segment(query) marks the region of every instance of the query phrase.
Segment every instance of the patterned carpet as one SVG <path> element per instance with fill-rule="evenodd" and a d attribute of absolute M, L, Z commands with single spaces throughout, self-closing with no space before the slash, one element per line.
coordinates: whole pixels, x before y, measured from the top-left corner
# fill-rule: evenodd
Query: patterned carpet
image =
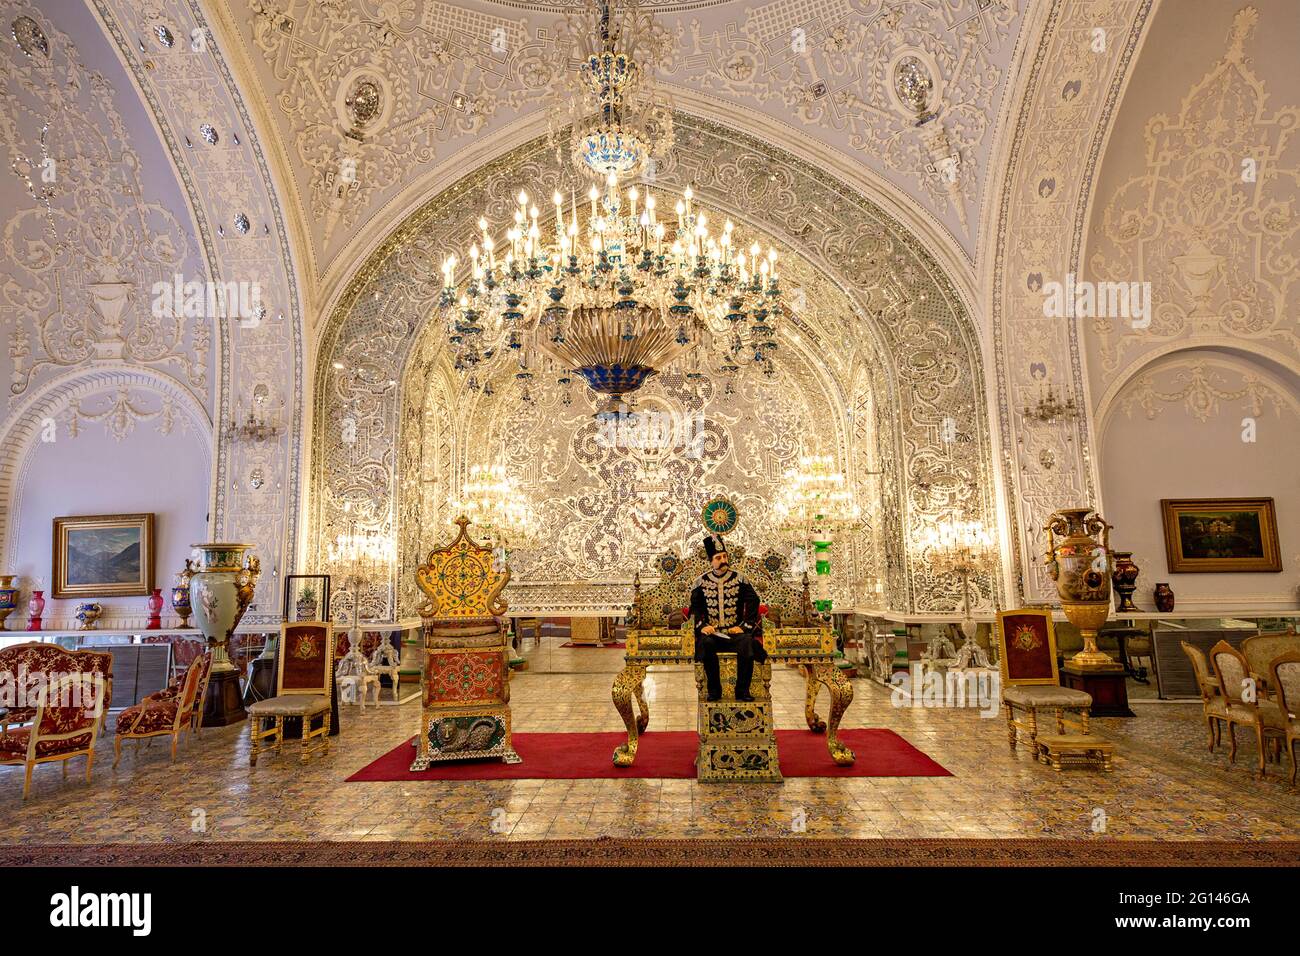
<path fill-rule="evenodd" d="M 1077 865 L 1099 867 L 1167 866 L 1293 867 L 1300 858 L 1300 841 L 1233 842 L 1209 841 L 977 839 L 861 840 L 811 837 L 683 840 L 634 840 L 604 837 L 588 840 L 461 840 L 405 842 L 230 842 L 0 847 L 0 865 L 119 866 L 473 866 L 496 865 L 535 866 L 658 866 L 717 867 L 721 866 L 1022 867 Z"/>

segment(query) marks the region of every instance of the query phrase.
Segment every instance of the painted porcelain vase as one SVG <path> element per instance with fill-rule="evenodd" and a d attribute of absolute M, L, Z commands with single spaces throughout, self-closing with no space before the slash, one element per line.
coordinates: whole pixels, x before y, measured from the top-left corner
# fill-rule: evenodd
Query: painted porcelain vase
<path fill-rule="evenodd" d="M 1065 617 L 1080 630 L 1084 646 L 1070 661 L 1078 667 L 1107 668 L 1116 666 L 1116 662 L 1097 647 L 1097 632 L 1109 616 L 1110 608 L 1113 562 L 1109 544 L 1110 525 L 1090 507 L 1057 510 L 1047 521 L 1048 547 L 1046 560 L 1050 575 L 1055 583 Z"/>
<path fill-rule="evenodd" d="M 38 631 L 42 629 L 42 617 L 46 602 L 43 596 L 43 590 L 33 590 L 28 604 L 28 616 L 27 631 Z"/>
<path fill-rule="evenodd" d="M 228 656 L 229 641 L 252 599 L 260 570 L 258 557 L 246 554 L 254 545 L 238 543 L 208 543 L 192 545 L 201 552 L 201 557 L 189 580 L 189 598 L 196 625 L 202 632 L 212 650 L 212 673 L 236 671 Z"/>
<path fill-rule="evenodd" d="M 1112 583 L 1116 592 L 1119 596 L 1120 600 L 1116 607 L 1116 612 L 1132 612 L 1140 610 L 1133 601 L 1132 596 L 1136 589 L 1136 581 L 1140 573 L 1140 569 L 1132 560 L 1132 552 L 1114 551 L 1114 568 L 1112 574 Z"/>
<path fill-rule="evenodd" d="M 5 622 L 10 613 L 15 609 L 18 590 L 13 585 L 15 575 L 0 575 L 0 631 L 8 630 Z"/>
<path fill-rule="evenodd" d="M 190 627 L 189 619 L 192 614 L 189 587 L 193 569 L 191 560 L 186 558 L 184 570 L 174 575 L 174 585 L 171 590 L 171 604 L 173 611 L 179 616 L 181 629 Z"/>
<path fill-rule="evenodd" d="M 1164 613 L 1169 613 L 1173 611 L 1175 607 L 1175 595 L 1168 583 L 1157 583 L 1153 592 L 1154 600 L 1158 611 Z"/>
<path fill-rule="evenodd" d="M 103 613 L 102 605 L 97 602 L 84 602 L 78 605 L 75 615 L 79 630 L 92 630 L 95 623 Z"/>

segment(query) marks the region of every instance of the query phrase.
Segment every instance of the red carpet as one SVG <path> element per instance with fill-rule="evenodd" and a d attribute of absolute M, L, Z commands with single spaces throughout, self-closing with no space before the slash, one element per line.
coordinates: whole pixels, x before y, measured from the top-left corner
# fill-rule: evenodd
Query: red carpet
<path fill-rule="evenodd" d="M 559 645 L 562 648 L 585 648 L 608 649 L 626 649 L 626 642 L 614 642 L 603 644 L 578 644 L 571 642 L 567 642 Z"/>
<path fill-rule="evenodd" d="M 346 779 L 351 782 L 449 780 L 646 778 L 694 778 L 698 737 L 695 732 L 651 732 L 642 736 L 635 764 L 629 768 L 616 768 L 612 762 L 613 750 L 627 739 L 624 732 L 582 733 L 514 733 L 513 742 L 523 762 L 511 765 L 496 759 L 435 764 L 427 771 L 412 773 L 409 769 L 415 750 L 407 741 Z M 785 777 L 852 777 L 951 776 L 950 772 L 892 731 L 884 729 L 840 730 L 840 740 L 856 752 L 856 763 L 848 767 L 837 767 L 826 750 L 825 736 L 802 730 L 776 730 L 781 770 Z"/>

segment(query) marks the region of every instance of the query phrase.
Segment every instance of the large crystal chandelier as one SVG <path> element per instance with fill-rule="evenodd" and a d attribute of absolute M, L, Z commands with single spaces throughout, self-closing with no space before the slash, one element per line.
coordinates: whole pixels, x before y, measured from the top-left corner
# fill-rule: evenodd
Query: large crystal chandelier
<path fill-rule="evenodd" d="M 575 168 L 592 184 L 580 200 L 576 186 L 550 189 L 552 212 L 544 218 L 535 198 L 542 190 L 519 190 L 512 223 L 505 226 L 479 219 L 480 233 L 463 258 L 452 254 L 444 260 L 441 302 L 456 368 L 466 376 L 468 388 L 490 390 L 492 380 L 511 367 L 527 401 L 529 381 L 549 368 L 566 389 L 576 374 L 594 391 L 612 398 L 604 412 L 616 411 L 623 396 L 671 365 L 693 381 L 710 371 L 731 375 L 751 366 L 773 375 L 771 362 L 782 305 L 775 250 L 743 245 L 730 220 L 717 229 L 688 186 L 666 216 L 659 204 L 665 193 L 619 185 L 643 173 L 658 136 L 671 136 L 670 111 L 658 106 L 634 110 L 628 104 L 646 77 L 611 26 L 608 4 L 601 4 L 600 49 L 587 56 L 580 70 L 585 102 L 594 102 L 595 113 L 573 126 L 572 150 Z"/>
<path fill-rule="evenodd" d="M 461 496 L 450 500 L 449 505 L 454 512 L 467 518 L 487 536 L 495 545 L 503 547 L 526 548 L 535 543 L 538 529 L 533 514 L 521 489 L 509 478 L 501 465 L 476 465 L 472 466 Z"/>

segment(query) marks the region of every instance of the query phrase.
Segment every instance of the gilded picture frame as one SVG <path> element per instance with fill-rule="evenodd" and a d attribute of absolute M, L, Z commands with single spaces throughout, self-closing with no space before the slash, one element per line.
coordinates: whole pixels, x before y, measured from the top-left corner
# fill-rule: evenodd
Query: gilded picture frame
<path fill-rule="evenodd" d="M 147 596 L 153 591 L 155 576 L 155 556 L 154 513 L 64 516 L 53 518 L 52 571 L 52 597 L 59 599 Z"/>
<path fill-rule="evenodd" d="M 1171 573 L 1278 572 L 1283 571 L 1274 501 L 1271 497 L 1251 498 L 1217 498 L 1161 499 L 1168 568 Z"/>

